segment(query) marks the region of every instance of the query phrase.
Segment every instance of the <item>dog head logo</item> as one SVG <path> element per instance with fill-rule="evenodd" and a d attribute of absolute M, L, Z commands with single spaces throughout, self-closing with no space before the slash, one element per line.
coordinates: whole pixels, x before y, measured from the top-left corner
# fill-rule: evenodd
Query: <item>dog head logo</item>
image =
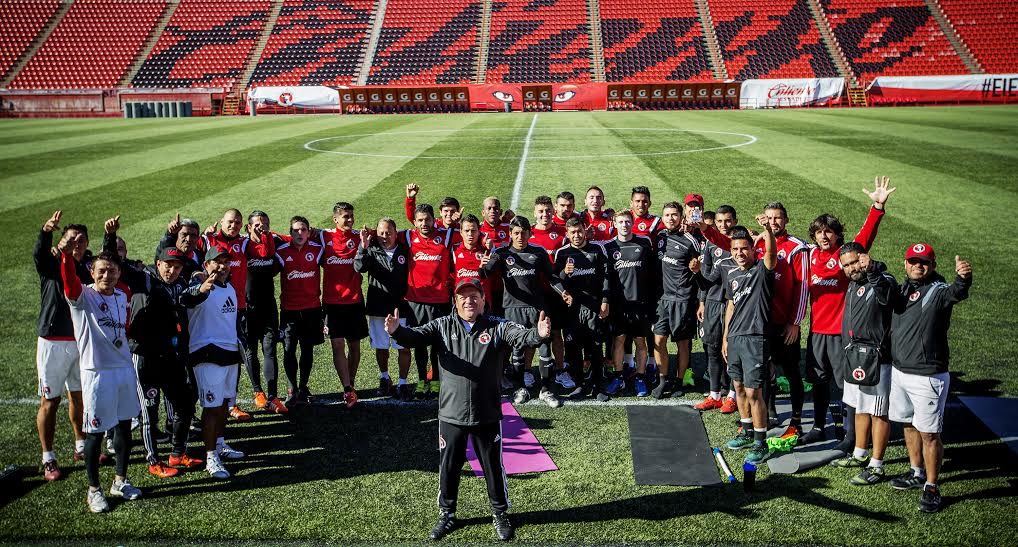
<path fill-rule="evenodd" d="M 719 247 L 714 249 L 713 254 L 716 257 L 721 257 L 723 253 L 723 250 Z"/>
<path fill-rule="evenodd" d="M 93 417 L 90 423 L 93 428 L 99 428 L 101 424 L 101 420 L 97 417 Z"/>
<path fill-rule="evenodd" d="M 909 301 L 914 302 L 918 300 L 920 296 L 920 292 L 918 291 L 914 291 L 916 292 L 912 292 L 909 296 Z"/>
<path fill-rule="evenodd" d="M 440 433 L 439 435 L 438 441 L 439 450 L 444 450 L 446 446 L 446 442 L 444 438 Z"/>
<path fill-rule="evenodd" d="M 859 287 L 856 293 L 858 297 L 862 297 L 865 293 L 865 287 Z"/>
<path fill-rule="evenodd" d="M 777 254 L 777 258 L 783 260 L 787 255 L 786 251 L 784 250 L 780 250 Z"/>
<path fill-rule="evenodd" d="M 613 258 L 616 260 L 622 259 L 621 258 L 622 254 L 621 251 L 616 250 L 613 254 Z"/>
<path fill-rule="evenodd" d="M 826 267 L 829 269 L 833 269 L 837 266 L 837 261 L 833 258 L 832 258 L 826 263 Z"/>
<path fill-rule="evenodd" d="M 232 252 L 237 253 L 241 252 L 241 248 L 240 244 L 233 244 L 232 248 Z"/>
<path fill-rule="evenodd" d="M 479 335 L 478 340 L 481 344 L 487 344 L 491 341 L 491 337 L 489 333 L 485 332 Z"/>
<path fill-rule="evenodd" d="M 405 256 L 401 255 L 400 254 L 397 258 L 397 262 L 401 265 L 405 264 L 406 259 Z"/>
<path fill-rule="evenodd" d="M 433 243 L 437 244 L 441 244 L 442 241 L 440 236 L 436 236 L 433 240 Z"/>
<path fill-rule="evenodd" d="M 852 371 L 853 378 L 857 381 L 863 381 L 866 377 L 866 372 L 861 368 L 857 368 Z"/>
<path fill-rule="evenodd" d="M 305 256 L 306 261 L 310 262 L 314 261 L 314 254 L 310 252 L 307 252 Z"/>
<path fill-rule="evenodd" d="M 215 396 L 213 392 L 210 390 L 206 392 L 205 397 L 207 401 L 211 403 L 215 400 Z"/>
<path fill-rule="evenodd" d="M 284 92 L 279 95 L 278 99 L 278 103 L 283 106 L 288 106 L 293 104 L 293 95 L 288 92 Z"/>
<path fill-rule="evenodd" d="M 732 280 L 731 283 L 731 287 L 733 291 L 736 291 L 738 289 L 739 285 L 737 281 L 736 280 Z"/>
<path fill-rule="evenodd" d="M 351 239 L 346 242 L 346 246 L 348 249 L 352 249 L 355 248 L 356 244 L 356 242 L 352 239 Z"/>
<path fill-rule="evenodd" d="M 515 263 L 515 258 L 514 258 L 510 256 L 505 259 L 506 264 L 510 266 L 513 266 Z"/>

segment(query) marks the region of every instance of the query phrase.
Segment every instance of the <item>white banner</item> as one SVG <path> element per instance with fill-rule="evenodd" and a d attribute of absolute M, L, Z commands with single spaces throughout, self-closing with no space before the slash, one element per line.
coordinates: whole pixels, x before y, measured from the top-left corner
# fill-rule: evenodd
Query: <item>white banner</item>
<path fill-rule="evenodd" d="M 746 109 L 788 107 L 820 106 L 840 100 L 844 90 L 845 82 L 843 78 L 803 78 L 801 79 L 773 79 L 747 80 L 742 82 L 740 96 L 740 108 Z"/>
<path fill-rule="evenodd" d="M 258 106 L 274 106 L 310 108 L 325 107 L 338 107 L 340 103 L 338 90 L 323 86 L 291 86 L 289 87 L 260 87 L 249 89 L 248 94 L 249 101 L 255 101 Z"/>
<path fill-rule="evenodd" d="M 872 102 L 906 102 L 921 103 L 954 102 L 1018 102 L 1018 74 L 970 74 L 968 75 L 942 76 L 881 77 L 875 78 L 868 89 Z"/>

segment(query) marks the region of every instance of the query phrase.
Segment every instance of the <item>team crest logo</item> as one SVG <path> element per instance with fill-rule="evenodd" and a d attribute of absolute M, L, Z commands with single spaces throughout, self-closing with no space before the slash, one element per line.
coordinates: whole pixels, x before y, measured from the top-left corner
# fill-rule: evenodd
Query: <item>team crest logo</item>
<path fill-rule="evenodd" d="M 293 95 L 288 92 L 284 92 L 279 95 L 278 99 L 278 103 L 283 106 L 290 106 L 293 102 Z"/>
<path fill-rule="evenodd" d="M 506 232 L 502 230 L 500 230 L 497 232 L 497 236 L 500 240 L 506 238 Z"/>
<path fill-rule="evenodd" d="M 441 242 L 441 238 L 440 236 L 436 236 L 433 240 L 434 243 L 436 244 L 440 244 Z"/>
<path fill-rule="evenodd" d="M 107 312 L 109 308 L 109 306 L 104 302 L 102 302 L 99 307 L 102 312 Z"/>
<path fill-rule="evenodd" d="M 572 257 L 568 257 L 566 261 L 567 264 L 574 264 L 574 260 Z"/>
<path fill-rule="evenodd" d="M 662 239 L 658 241 L 658 247 L 660 248 L 664 248 L 666 244 L 665 240 L 663 239 Z"/>
<path fill-rule="evenodd" d="M 922 253 L 926 250 L 926 246 L 923 244 L 915 244 L 912 248 L 912 252 L 921 254 Z"/>
<path fill-rule="evenodd" d="M 440 433 L 438 441 L 439 450 L 443 450 L 446 446 L 446 442 L 443 436 Z"/>
<path fill-rule="evenodd" d="M 737 290 L 739 286 L 737 281 L 735 280 L 734 279 L 731 283 L 731 287 L 733 291 Z"/>
<path fill-rule="evenodd" d="M 786 251 L 782 250 L 780 250 L 777 254 L 777 258 L 782 259 L 784 259 L 786 256 Z"/>
<path fill-rule="evenodd" d="M 93 418 L 90 422 L 91 426 L 94 428 L 99 428 L 101 424 L 101 420 L 97 417 L 93 417 Z"/>
<path fill-rule="evenodd" d="M 714 256 L 719 258 L 722 256 L 723 252 L 724 251 L 720 248 L 715 248 L 714 252 L 713 253 Z"/>
<path fill-rule="evenodd" d="M 346 241 L 346 247 L 349 249 L 353 249 L 356 245 L 356 244 L 353 239 Z"/>
<path fill-rule="evenodd" d="M 703 329 L 702 326 L 699 330 L 699 335 L 702 339 L 704 337 L 705 333 L 704 327 Z"/>
<path fill-rule="evenodd" d="M 647 229 L 647 225 L 646 222 L 642 222 L 638 225 L 638 229 L 642 231 Z"/>
<path fill-rule="evenodd" d="M 207 391 L 205 396 L 207 401 L 211 403 L 215 400 L 215 396 L 213 392 L 209 390 L 210 391 Z"/>
<path fill-rule="evenodd" d="M 146 395 L 145 395 L 147 399 L 155 399 L 158 395 L 158 390 L 154 388 L 150 388 L 150 389 L 146 391 Z"/>
<path fill-rule="evenodd" d="M 515 259 L 512 257 L 507 257 L 505 260 L 507 265 L 512 266 L 515 264 Z"/>
<path fill-rule="evenodd" d="M 50 386 L 44 386 L 43 389 L 44 393 L 47 397 L 51 394 L 51 390 Z"/>
<path fill-rule="evenodd" d="M 481 344 L 487 344 L 491 341 L 491 337 L 489 333 L 485 332 L 479 335 L 478 340 Z"/>
<path fill-rule="evenodd" d="M 613 253 L 613 257 L 616 261 L 617 260 L 621 259 L 622 254 L 620 250 L 619 252 L 618 250 Z"/>
<path fill-rule="evenodd" d="M 918 300 L 920 295 L 920 291 L 912 292 L 909 296 L 909 301 L 914 302 Z"/>
<path fill-rule="evenodd" d="M 405 256 L 401 255 L 397 257 L 397 262 L 401 265 L 405 264 Z"/>
<path fill-rule="evenodd" d="M 858 297 L 862 297 L 865 293 L 865 287 L 859 287 L 859 288 L 856 293 Z"/>
<path fill-rule="evenodd" d="M 830 258 L 826 265 L 827 269 L 833 269 L 835 268 L 837 263 L 836 262 L 834 258 Z"/>
<path fill-rule="evenodd" d="M 853 378 L 857 381 L 863 381 L 866 377 L 866 372 L 861 368 L 857 368 L 852 371 Z"/>
<path fill-rule="evenodd" d="M 236 253 L 239 253 L 241 249 L 240 248 L 240 244 L 234 244 L 232 247 L 232 251 Z"/>
<path fill-rule="evenodd" d="M 314 256 L 313 253 L 309 252 L 305 254 L 305 257 L 306 261 L 310 262 L 314 260 Z"/>
<path fill-rule="evenodd" d="M 558 235 L 558 234 L 554 232 L 550 232 L 552 233 L 549 233 L 549 237 L 552 241 L 553 240 L 557 239 Z"/>
<path fill-rule="evenodd" d="M 598 224 L 598 228 L 599 230 L 604 231 L 608 231 L 609 227 L 607 223 L 603 222 Z"/>

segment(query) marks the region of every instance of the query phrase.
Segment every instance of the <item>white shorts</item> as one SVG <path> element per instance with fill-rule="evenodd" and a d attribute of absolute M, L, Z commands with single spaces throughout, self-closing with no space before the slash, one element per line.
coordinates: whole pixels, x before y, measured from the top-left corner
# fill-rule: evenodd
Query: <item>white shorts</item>
<path fill-rule="evenodd" d="M 119 367 L 101 370 L 81 370 L 83 400 L 83 432 L 88 433 L 99 433 L 107 431 L 116 426 L 119 422 L 138 417 L 142 409 L 138 398 L 137 377 L 134 367 Z"/>
<path fill-rule="evenodd" d="M 891 377 L 889 419 L 896 422 L 910 423 L 921 433 L 941 433 L 943 426 L 943 419 L 949 389 L 950 379 L 949 373 L 942 373 L 929 376 L 905 373 L 893 367 Z"/>
<path fill-rule="evenodd" d="M 368 316 L 368 322 L 370 343 L 373 349 L 393 349 L 400 350 L 404 348 L 396 343 L 384 328 L 384 317 Z M 406 328 L 407 324 L 406 318 L 400 318 L 399 323 Z"/>
<path fill-rule="evenodd" d="M 201 363 L 194 366 L 194 373 L 197 384 L 199 398 L 203 408 L 215 408 L 231 403 L 236 400 L 239 368 L 238 364 L 229 365 L 225 366 L 211 363 Z"/>
<path fill-rule="evenodd" d="M 39 337 L 37 341 L 37 372 L 39 388 L 38 393 L 40 397 L 51 399 L 60 397 L 65 389 L 72 392 L 81 391 L 81 377 L 79 367 L 79 356 L 76 342 L 72 340 L 64 341 L 54 341 Z"/>
<path fill-rule="evenodd" d="M 857 413 L 884 417 L 888 416 L 890 390 L 892 370 L 893 366 L 884 363 L 880 367 L 880 382 L 874 386 L 861 386 L 845 381 L 843 392 L 843 402 L 855 409 Z"/>

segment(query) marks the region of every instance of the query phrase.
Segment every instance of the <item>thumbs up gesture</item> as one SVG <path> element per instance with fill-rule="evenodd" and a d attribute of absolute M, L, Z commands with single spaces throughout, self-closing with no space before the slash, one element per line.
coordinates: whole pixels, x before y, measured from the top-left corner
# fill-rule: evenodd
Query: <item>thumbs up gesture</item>
<path fill-rule="evenodd" d="M 540 311 L 539 318 L 537 326 L 538 335 L 543 339 L 549 338 L 551 335 L 551 325 L 550 318 L 547 317 L 544 311 Z"/>
<path fill-rule="evenodd" d="M 384 326 L 387 333 L 391 335 L 395 332 L 400 325 L 400 321 L 399 312 L 398 308 L 393 310 L 393 314 L 387 315 L 384 321 Z"/>
<path fill-rule="evenodd" d="M 959 256 L 955 255 L 956 273 L 964 279 L 968 279 L 972 276 L 972 271 L 971 264 L 967 261 L 962 260 Z"/>

